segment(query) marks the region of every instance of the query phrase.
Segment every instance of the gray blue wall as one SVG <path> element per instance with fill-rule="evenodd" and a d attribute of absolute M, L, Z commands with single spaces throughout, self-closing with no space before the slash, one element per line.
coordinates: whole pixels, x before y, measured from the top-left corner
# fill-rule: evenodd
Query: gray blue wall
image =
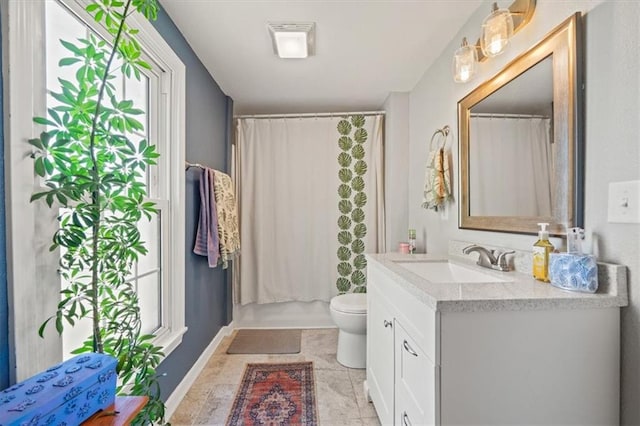
<path fill-rule="evenodd" d="M 162 397 L 166 400 L 214 337 L 221 327 L 229 323 L 231 315 L 231 288 L 225 272 L 221 268 L 209 269 L 206 258 L 192 254 L 199 212 L 199 181 L 201 170 L 191 168 L 186 174 L 186 239 L 185 243 L 186 259 L 185 269 L 186 301 L 186 324 L 188 328 L 181 345 L 164 360 L 158 371 L 167 375 L 161 381 Z M 207 71 L 165 11 L 161 10 L 154 25 L 186 66 L 186 159 L 190 162 L 196 162 L 223 171 L 227 169 L 227 150 L 231 127 L 229 125 L 232 118 L 232 100 L 223 93 L 215 81 Z"/>
<path fill-rule="evenodd" d="M 9 356 L 8 333 L 8 310 L 7 291 L 6 268 L 6 237 L 5 206 L 4 202 L 5 198 L 4 181 L 4 148 L 3 117 L 3 95 L 2 97 L 3 85 L 2 72 L 0 71 L 0 389 L 3 389 L 9 386 Z M 2 17 L 0 14 L 0 70 L 2 69 L 2 48 L 1 29 Z"/>

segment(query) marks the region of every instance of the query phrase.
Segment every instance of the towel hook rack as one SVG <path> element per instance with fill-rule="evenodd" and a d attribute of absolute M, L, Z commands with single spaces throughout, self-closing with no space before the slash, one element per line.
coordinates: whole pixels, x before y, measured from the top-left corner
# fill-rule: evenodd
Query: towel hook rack
<path fill-rule="evenodd" d="M 207 167 L 202 165 L 198 163 L 192 163 L 185 161 L 185 171 L 190 169 L 191 168 L 199 168 L 203 170 L 207 168 Z"/>
<path fill-rule="evenodd" d="M 439 149 L 444 149 L 447 141 L 447 138 L 450 133 L 450 126 L 446 124 L 443 128 L 439 129 L 436 130 L 433 134 L 431 138 L 430 145 L 430 150 L 433 150 L 433 143 L 435 138 L 440 134 L 443 139 L 441 146 L 436 147 Z"/>

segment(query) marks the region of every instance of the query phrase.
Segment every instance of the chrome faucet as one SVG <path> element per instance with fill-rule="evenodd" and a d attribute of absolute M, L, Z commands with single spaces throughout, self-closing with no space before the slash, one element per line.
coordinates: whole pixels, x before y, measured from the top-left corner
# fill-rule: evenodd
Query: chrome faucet
<path fill-rule="evenodd" d="M 473 252 L 477 252 L 479 256 L 477 261 L 477 265 L 484 267 L 501 271 L 509 271 L 510 269 L 505 255 L 516 253 L 512 251 L 501 252 L 497 250 L 489 250 L 481 246 L 475 245 L 471 245 L 464 248 L 462 253 L 467 254 Z"/>

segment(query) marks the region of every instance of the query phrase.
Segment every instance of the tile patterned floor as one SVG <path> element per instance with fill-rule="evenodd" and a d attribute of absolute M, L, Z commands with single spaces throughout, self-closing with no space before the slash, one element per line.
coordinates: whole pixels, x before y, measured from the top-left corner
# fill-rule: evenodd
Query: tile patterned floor
<path fill-rule="evenodd" d="M 336 362 L 337 329 L 302 330 L 301 353 L 290 355 L 227 355 L 226 350 L 234 336 L 225 337 L 170 420 L 173 426 L 192 425 L 224 425 L 247 362 L 277 362 L 314 361 L 317 402 L 320 425 L 335 426 L 349 425 L 376 426 L 380 425 L 372 404 L 366 401 L 362 385 L 365 378 L 365 370 L 348 369 Z"/>

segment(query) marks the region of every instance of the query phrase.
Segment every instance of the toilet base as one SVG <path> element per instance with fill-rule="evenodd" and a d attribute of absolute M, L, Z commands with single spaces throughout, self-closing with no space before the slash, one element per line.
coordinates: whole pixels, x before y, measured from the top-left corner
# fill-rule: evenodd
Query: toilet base
<path fill-rule="evenodd" d="M 366 334 L 353 334 L 340 329 L 338 337 L 337 356 L 337 361 L 342 365 L 349 368 L 362 369 L 366 368 Z"/>

